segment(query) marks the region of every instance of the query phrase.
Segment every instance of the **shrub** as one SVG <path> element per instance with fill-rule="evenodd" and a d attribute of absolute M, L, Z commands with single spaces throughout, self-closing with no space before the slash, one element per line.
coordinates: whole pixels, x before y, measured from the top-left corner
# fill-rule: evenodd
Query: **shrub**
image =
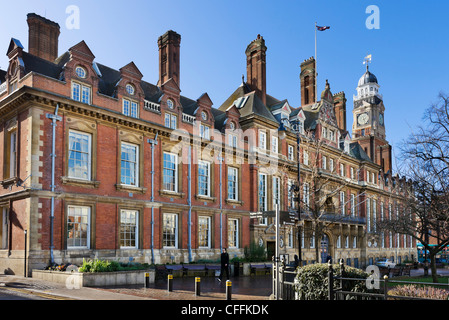
<path fill-rule="evenodd" d="M 270 260 L 267 257 L 267 253 L 264 246 L 257 245 L 254 241 L 250 243 L 250 247 L 245 247 L 244 250 L 244 261 L 251 262 L 266 261 Z"/>
<path fill-rule="evenodd" d="M 83 259 L 83 263 L 78 271 L 81 272 L 111 272 L 131 270 L 143 270 L 148 268 L 149 266 L 148 264 L 132 263 L 128 263 L 126 264 L 115 261 L 108 261 L 96 259 L 92 260 L 87 260 Z"/>
<path fill-rule="evenodd" d="M 298 300 L 328 300 L 328 264 L 311 264 L 298 268 L 297 270 L 295 290 L 298 294 Z M 372 290 L 368 290 L 365 285 L 365 281 L 355 281 L 345 280 L 343 291 L 362 292 L 372 292 Z M 347 266 L 345 266 L 345 272 L 344 277 L 347 278 L 366 279 L 369 275 L 362 270 Z M 333 264 L 334 275 L 340 275 L 341 269 L 339 264 Z M 340 285 L 339 281 L 334 281 L 333 289 L 337 289 Z"/>
<path fill-rule="evenodd" d="M 412 285 L 405 285 L 397 286 L 389 291 L 387 295 L 394 296 L 410 297 L 419 298 L 424 298 L 438 300 L 449 300 L 449 292 L 446 290 L 429 286 L 419 286 L 411 284 Z"/>

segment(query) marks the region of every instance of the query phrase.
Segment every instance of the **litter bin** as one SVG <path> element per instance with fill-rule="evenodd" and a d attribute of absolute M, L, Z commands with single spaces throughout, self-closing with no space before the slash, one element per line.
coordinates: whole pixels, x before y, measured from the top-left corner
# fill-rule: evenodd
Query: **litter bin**
<path fill-rule="evenodd" d="M 234 277 L 239 277 L 240 271 L 240 263 L 238 262 L 234 262 Z"/>

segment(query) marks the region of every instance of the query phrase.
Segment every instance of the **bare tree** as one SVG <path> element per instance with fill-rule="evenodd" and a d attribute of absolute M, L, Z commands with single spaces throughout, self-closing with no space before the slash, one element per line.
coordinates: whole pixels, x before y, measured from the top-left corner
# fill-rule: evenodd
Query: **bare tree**
<path fill-rule="evenodd" d="M 407 190 L 408 194 L 405 198 L 399 213 L 390 220 L 379 221 L 378 224 L 381 229 L 412 236 L 423 245 L 425 249 L 429 252 L 433 281 L 437 281 L 435 256 L 449 244 L 449 105 L 449 98 L 441 93 L 438 102 L 425 111 L 423 125 L 417 127 L 411 135 L 401 144 L 400 169 L 410 182 Z"/>
<path fill-rule="evenodd" d="M 335 148 L 330 148 L 325 140 L 316 138 L 313 131 L 306 131 L 302 142 L 303 159 L 303 166 L 301 167 L 302 177 L 300 203 L 304 213 L 300 219 L 311 222 L 304 226 L 304 232 L 309 238 L 313 237 L 315 240 L 315 258 L 317 262 L 320 261 L 320 242 L 325 233 L 333 224 L 343 222 L 347 217 L 346 212 L 342 212 L 342 207 L 347 208 L 346 204 L 350 202 L 345 200 L 343 207 L 339 200 L 339 193 L 345 190 L 350 181 L 339 175 L 337 165 L 344 156 L 344 150 L 335 150 Z"/>

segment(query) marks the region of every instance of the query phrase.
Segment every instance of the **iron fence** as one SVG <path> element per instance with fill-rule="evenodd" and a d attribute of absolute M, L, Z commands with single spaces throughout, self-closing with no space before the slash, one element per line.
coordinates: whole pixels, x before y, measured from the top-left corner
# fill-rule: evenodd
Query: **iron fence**
<path fill-rule="evenodd" d="M 434 287 L 439 287 L 449 292 L 449 283 L 439 283 L 421 282 L 390 279 L 387 275 L 383 276 L 364 278 L 354 278 L 345 276 L 345 267 L 342 261 L 340 263 L 340 274 L 335 275 L 331 262 L 328 265 L 328 299 L 331 300 L 436 300 L 436 299 L 420 297 L 395 295 L 391 294 L 391 289 L 396 285 L 410 285 Z M 279 267 L 279 272 L 277 272 L 275 264 L 273 267 L 273 283 L 273 297 L 277 300 L 296 300 L 298 296 L 295 288 L 297 284 L 295 279 L 298 271 L 295 268 L 286 266 L 281 263 Z M 354 291 L 354 282 L 362 283 L 363 290 L 359 291 Z"/>

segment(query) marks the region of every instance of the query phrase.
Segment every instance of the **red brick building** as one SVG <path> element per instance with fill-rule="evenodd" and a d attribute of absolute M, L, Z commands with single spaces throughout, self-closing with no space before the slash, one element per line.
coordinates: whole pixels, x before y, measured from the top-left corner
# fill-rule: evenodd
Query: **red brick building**
<path fill-rule="evenodd" d="M 345 185 L 349 199 L 352 190 L 362 200 L 367 193 L 391 199 L 391 192 L 383 188 L 383 175 L 376 179 L 381 165 L 370 159 L 357 143 L 352 142 L 350 150 L 344 147 L 350 142 L 346 129 L 346 100 L 343 93 L 332 95 L 328 85 L 319 102 L 314 96 L 315 79 L 303 64 L 301 72 L 303 107 L 292 108 L 286 99 L 277 99 L 266 93 L 266 48 L 264 39 L 259 35 L 246 49 L 247 79 L 217 109 L 206 92 L 196 99 L 181 96 L 180 56 L 181 36 L 172 30 L 157 38 L 159 53 L 159 79 L 156 85 L 146 82 L 141 71 L 133 62 L 116 69 L 101 64 L 83 40 L 61 54 L 58 47 L 59 24 L 34 14 L 28 14 L 29 38 L 27 52 L 19 40 L 12 38 L 7 51 L 9 62 L 8 70 L 0 70 L 0 159 L 1 188 L 0 193 L 0 270 L 21 274 L 27 257 L 27 270 L 44 267 L 51 263 L 81 263 L 84 257 L 153 263 L 184 262 L 218 258 L 221 248 L 226 247 L 232 256 L 242 256 L 253 241 L 272 251 L 274 241 L 272 219 L 251 219 L 251 213 L 272 210 L 277 203 L 282 210 L 296 210 L 291 189 L 297 178 L 297 160 L 307 166 L 304 154 L 296 155 L 296 134 L 290 127 L 285 137 L 277 135 L 281 122 L 296 123 L 303 128 L 313 126 L 320 136 L 324 121 L 320 120 L 322 111 L 331 105 L 335 136 L 325 151 L 337 154 L 344 150 L 345 170 L 339 177 L 350 176 L 354 167 L 359 173 L 351 188 Z M 335 256 L 363 261 L 388 255 L 382 251 L 369 253 L 365 202 L 361 202 L 352 221 L 333 225 L 328 231 L 328 250 Z M 300 236 L 295 226 L 285 226 L 282 233 L 284 254 L 297 254 Z M 337 245 L 339 234 L 354 237 L 357 245 L 346 251 Z M 313 262 L 310 240 L 305 248 L 303 260 Z M 402 247 L 406 256 L 411 247 L 405 238 Z M 344 161 L 336 160 L 335 169 Z M 318 113 L 312 107 L 319 103 Z"/>

